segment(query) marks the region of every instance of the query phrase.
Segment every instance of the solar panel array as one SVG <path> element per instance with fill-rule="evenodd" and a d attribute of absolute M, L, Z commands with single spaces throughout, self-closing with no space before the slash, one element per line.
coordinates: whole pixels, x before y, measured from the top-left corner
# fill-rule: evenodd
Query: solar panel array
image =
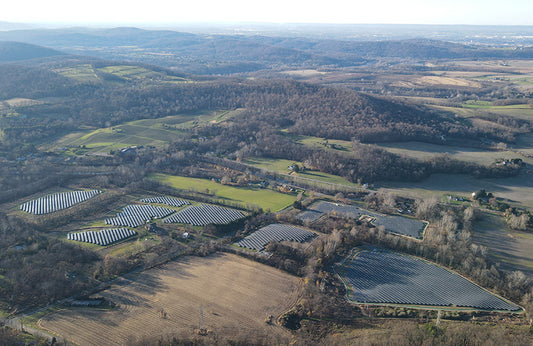
<path fill-rule="evenodd" d="M 159 197 L 154 197 L 141 199 L 141 202 L 148 203 L 166 204 L 167 205 L 176 207 L 180 207 L 184 205 L 188 205 L 190 204 L 188 201 L 180 199 L 169 197 L 161 196 Z"/>
<path fill-rule="evenodd" d="M 355 219 L 359 219 L 361 216 L 366 215 L 370 216 L 375 219 L 373 223 L 377 226 L 384 226 L 386 231 L 400 234 L 417 238 L 422 238 L 426 223 L 416 219 L 395 215 L 382 215 L 356 206 L 350 205 L 337 204 L 329 202 L 321 201 L 298 215 L 298 219 L 305 221 L 307 220 L 312 222 L 316 220 L 326 213 L 335 213 L 344 217 Z"/>
<path fill-rule="evenodd" d="M 201 206 L 190 206 L 163 220 L 166 223 L 184 223 L 199 226 L 204 226 L 210 224 L 226 224 L 244 217 L 243 213 L 237 210 L 204 204 L 199 205 Z"/>
<path fill-rule="evenodd" d="M 67 235 L 67 239 L 72 240 L 83 242 L 91 243 L 103 246 L 105 246 L 127 238 L 132 236 L 136 234 L 136 232 L 132 230 L 125 228 L 121 228 L 119 229 L 109 229 L 98 231 L 91 231 L 75 233 L 70 233 Z"/>
<path fill-rule="evenodd" d="M 260 229 L 236 243 L 239 246 L 260 251 L 264 249 L 266 245 L 272 241 L 296 241 L 302 243 L 316 236 L 316 234 L 312 232 L 299 228 L 281 224 L 272 224 Z"/>
<path fill-rule="evenodd" d="M 345 265 L 345 278 L 352 288 L 352 299 L 357 302 L 364 303 L 379 303 L 436 306 L 453 306 L 487 310 L 497 310 L 516 311 L 521 309 L 516 305 L 508 302 L 486 291 L 460 276 L 439 266 L 414 258 L 396 253 L 381 251 L 362 251 L 354 259 Z"/>
<path fill-rule="evenodd" d="M 143 224 L 150 219 L 155 217 L 162 218 L 171 214 L 175 212 L 173 211 L 175 210 L 166 208 L 149 205 L 129 205 L 124 207 L 122 212 L 119 212 L 115 218 L 110 218 L 105 220 L 105 223 L 113 225 L 120 226 L 136 227 Z"/>
<path fill-rule="evenodd" d="M 29 201 L 20 205 L 20 210 L 36 215 L 46 214 L 69 208 L 76 204 L 83 202 L 99 194 L 101 192 L 97 190 L 91 190 L 89 191 L 75 191 L 51 194 L 34 200 Z"/>

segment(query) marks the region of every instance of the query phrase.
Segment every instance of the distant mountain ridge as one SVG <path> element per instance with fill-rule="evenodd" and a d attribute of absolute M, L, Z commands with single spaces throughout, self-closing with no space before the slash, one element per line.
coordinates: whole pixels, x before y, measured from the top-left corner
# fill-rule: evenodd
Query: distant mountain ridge
<path fill-rule="evenodd" d="M 353 66 L 382 59 L 393 59 L 397 58 L 418 60 L 439 59 L 514 59 L 533 58 L 533 47 L 519 47 L 515 49 L 500 49 L 479 45 L 467 45 L 430 39 L 418 39 L 371 41 L 356 41 L 298 37 L 280 37 L 253 35 L 217 35 L 195 34 L 166 30 L 149 30 L 127 27 L 120 27 L 111 29 L 96 29 L 80 28 L 19 30 L 0 32 L 0 40 L 9 40 L 41 45 L 71 53 L 115 60 L 127 60 L 177 68 L 190 73 L 205 74 L 230 73 L 276 67 L 280 65 L 301 68 L 323 66 Z"/>
<path fill-rule="evenodd" d="M 38 58 L 43 58 L 47 57 L 65 55 L 65 53 L 52 49 L 27 43 L 6 41 L 0 41 L 0 62 L 13 62 Z"/>

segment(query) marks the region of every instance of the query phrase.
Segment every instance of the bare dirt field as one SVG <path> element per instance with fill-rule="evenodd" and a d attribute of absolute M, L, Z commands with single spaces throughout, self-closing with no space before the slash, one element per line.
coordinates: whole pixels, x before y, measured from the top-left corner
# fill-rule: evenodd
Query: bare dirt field
<path fill-rule="evenodd" d="M 48 315 L 40 320 L 41 327 L 71 342 L 81 345 L 97 345 L 124 344 L 144 337 L 179 334 L 192 334 L 199 325 L 203 315 L 203 327 L 218 335 L 225 336 L 255 334 L 275 337 L 289 335 L 284 329 L 274 323 L 268 325 L 264 319 L 271 314 L 276 318 L 294 304 L 298 297 L 300 283 L 299 279 L 281 271 L 231 254 L 218 254 L 207 257 L 188 257 L 161 267 L 134 274 L 120 280 L 110 288 L 99 294 L 118 305 L 115 309 L 110 310 L 87 308 L 68 308 Z M 161 317 L 161 308 L 167 313 L 166 319 Z"/>

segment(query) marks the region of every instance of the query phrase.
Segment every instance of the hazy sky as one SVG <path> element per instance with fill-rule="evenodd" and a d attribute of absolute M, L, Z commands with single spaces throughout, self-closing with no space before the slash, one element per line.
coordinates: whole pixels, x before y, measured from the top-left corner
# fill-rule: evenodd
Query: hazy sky
<path fill-rule="evenodd" d="M 319 0 L 273 0 L 265 1 L 243 0 L 93 0 L 86 1 L 65 0 L 4 0 L 0 6 L 0 21 L 21 22 L 56 22 L 85 24 L 89 23 L 144 24 L 152 23 L 163 24 L 186 22 L 262 22 L 285 23 L 373 23 L 412 24 L 484 24 L 533 25 L 533 0 Z"/>

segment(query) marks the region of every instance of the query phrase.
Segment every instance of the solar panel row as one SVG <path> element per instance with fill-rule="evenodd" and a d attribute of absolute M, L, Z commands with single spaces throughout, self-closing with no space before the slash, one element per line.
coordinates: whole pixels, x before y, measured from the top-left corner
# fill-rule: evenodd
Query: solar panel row
<path fill-rule="evenodd" d="M 95 232 L 95 231 L 82 232 L 74 233 L 70 233 L 67 235 L 67 239 L 72 240 L 96 244 L 103 246 L 105 246 L 121 240 L 127 238 L 136 234 L 136 232 L 126 228 L 122 228 L 118 229 L 108 229 Z"/>
<path fill-rule="evenodd" d="M 351 262 L 346 264 L 345 269 L 346 280 L 353 287 L 353 299 L 358 302 L 373 303 L 407 304 L 437 306 L 452 306 L 491 310 L 500 310 L 515 311 L 521 308 L 500 298 L 486 291 L 460 276 L 439 266 L 414 258 L 396 253 L 381 251 L 370 252 L 362 251 Z"/>
<path fill-rule="evenodd" d="M 291 241 L 304 242 L 316 236 L 316 234 L 312 232 L 299 228 L 281 224 L 272 224 L 262 228 L 236 243 L 239 246 L 260 251 L 264 249 L 266 245 L 272 241 Z"/>
<path fill-rule="evenodd" d="M 20 210 L 36 215 L 46 214 L 69 208 L 76 204 L 83 202 L 99 194 L 101 192 L 97 190 L 91 190 L 89 191 L 75 191 L 51 194 L 22 204 L 21 203 Z"/>
<path fill-rule="evenodd" d="M 161 207 L 157 207 L 150 205 L 129 205 L 124 207 L 122 212 L 117 213 L 117 217 L 113 218 L 106 219 L 104 223 L 113 225 L 120 226 L 136 227 L 143 224 L 150 219 L 155 217 L 162 218 L 171 214 L 175 212 L 173 211 L 175 210 Z"/>
<path fill-rule="evenodd" d="M 204 226 L 210 224 L 226 224 L 239 219 L 244 216 L 242 212 L 232 209 L 226 208 L 203 204 L 199 206 L 190 206 L 178 212 L 171 216 L 164 219 L 163 222 L 168 223 L 184 223 L 199 226 Z"/>
<path fill-rule="evenodd" d="M 188 201 L 180 199 L 169 197 L 161 196 L 159 197 L 154 197 L 141 199 L 141 202 L 146 203 L 150 203 L 165 204 L 171 206 L 179 207 L 184 205 L 188 205 L 190 204 Z"/>

